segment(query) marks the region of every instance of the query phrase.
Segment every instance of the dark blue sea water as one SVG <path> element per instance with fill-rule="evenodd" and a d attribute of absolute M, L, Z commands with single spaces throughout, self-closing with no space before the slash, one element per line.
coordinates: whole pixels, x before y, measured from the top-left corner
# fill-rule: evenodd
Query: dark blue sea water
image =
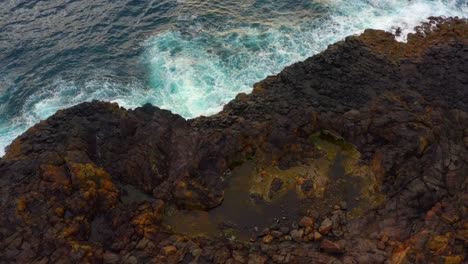
<path fill-rule="evenodd" d="M 249 92 L 254 83 L 292 63 L 306 58 L 323 50 L 330 44 L 348 35 L 360 33 L 366 28 L 377 28 L 391 31 L 401 26 L 406 34 L 420 22 L 433 15 L 468 17 L 468 0 L 230 0 L 157 0 L 149 1 L 127 0 L 53 0 L 2 0 L 0 4 L 0 150 L 29 127 L 60 109 L 82 102 L 97 99 L 118 102 L 122 107 L 133 108 L 149 102 L 188 118 L 216 113 L 239 92 Z"/>

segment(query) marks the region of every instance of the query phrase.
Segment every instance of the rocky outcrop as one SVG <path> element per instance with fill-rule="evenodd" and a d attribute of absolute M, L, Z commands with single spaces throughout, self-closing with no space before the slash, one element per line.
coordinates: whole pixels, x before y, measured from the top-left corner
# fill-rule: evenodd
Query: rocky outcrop
<path fill-rule="evenodd" d="M 128 111 L 115 104 L 94 101 L 60 111 L 30 129 L 11 144 L 0 163 L 0 262 L 35 263 L 321 263 L 460 263 L 467 261 L 468 231 L 468 21 L 456 18 L 432 18 L 404 43 L 395 42 L 393 34 L 368 29 L 361 36 L 352 36 L 331 46 L 322 53 L 288 67 L 276 76 L 271 76 L 256 84 L 251 94 L 240 94 L 217 115 L 188 120 L 150 105 Z M 303 211 L 296 219 L 300 225 L 272 226 L 250 242 L 223 239 L 219 237 L 200 237 L 176 234 L 160 223 L 165 206 L 172 205 L 191 210 L 208 210 L 222 204 L 226 185 L 224 174 L 251 159 L 260 167 L 284 171 L 309 165 L 331 154 L 316 142 L 317 137 L 353 151 L 353 163 L 343 170 L 348 174 L 365 175 L 359 194 L 378 201 L 370 207 L 332 200 L 338 195 L 331 180 L 319 177 L 295 176 L 297 187 L 321 209 Z M 290 184 L 277 176 L 266 198 Z M 139 192 L 138 198 L 128 201 L 126 185 Z"/>

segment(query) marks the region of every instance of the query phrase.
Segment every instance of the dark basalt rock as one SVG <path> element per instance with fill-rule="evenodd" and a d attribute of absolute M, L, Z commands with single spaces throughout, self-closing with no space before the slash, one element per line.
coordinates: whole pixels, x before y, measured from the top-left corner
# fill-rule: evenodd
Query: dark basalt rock
<path fill-rule="evenodd" d="M 63 110 L 31 128 L 12 143 L 0 164 L 0 263 L 80 263 L 84 262 L 101 263 L 314 263 L 451 263 L 467 262 L 468 223 L 468 21 L 456 18 L 433 18 L 408 37 L 408 43 L 395 42 L 393 34 L 367 29 L 362 35 L 349 37 L 317 55 L 288 67 L 276 76 L 271 76 L 256 84 L 251 94 L 240 94 L 217 115 L 188 120 L 150 105 L 128 111 L 115 104 L 94 101 Z M 381 192 L 386 199 L 376 208 L 362 213 L 359 217 L 344 222 L 344 213 L 337 208 L 331 232 L 320 234 L 317 226 L 293 230 L 295 237 L 272 236 L 265 245 L 261 239 L 251 243 L 214 238 L 201 238 L 173 234 L 160 224 L 164 204 L 175 204 L 183 208 L 206 210 L 218 206 L 223 200 L 224 183 L 223 175 L 247 159 L 253 159 L 258 164 L 285 169 L 309 162 L 321 154 L 309 139 L 319 131 L 329 131 L 354 145 L 360 153 L 360 162 L 368 167 L 377 183 L 371 192 Z M 154 199 L 123 203 L 121 198 L 123 185 L 133 186 Z M 320 223 L 328 216 L 319 214 L 313 223 Z M 307 181 L 307 192 L 314 187 Z M 282 188 L 278 181 L 272 188 Z"/>

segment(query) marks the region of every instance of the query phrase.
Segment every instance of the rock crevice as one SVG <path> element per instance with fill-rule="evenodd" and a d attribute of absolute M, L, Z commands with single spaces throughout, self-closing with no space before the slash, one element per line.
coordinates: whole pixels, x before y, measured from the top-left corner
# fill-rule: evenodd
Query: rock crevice
<path fill-rule="evenodd" d="M 94 101 L 63 110 L 31 128 L 13 142 L 0 162 L 0 258 L 0 262 L 37 263 L 73 262 L 138 263 L 332 263 L 461 263 L 467 260 L 468 230 L 468 21 L 457 18 L 433 18 L 408 37 L 408 43 L 397 43 L 392 34 L 369 29 L 359 36 L 351 36 L 313 57 L 294 64 L 256 84 L 251 94 L 240 94 L 216 115 L 188 120 L 149 104 L 131 111 L 114 104 Z M 319 133 L 342 149 L 349 145 L 356 149 L 356 162 L 343 169 L 354 175 L 367 175 L 366 190 L 359 190 L 370 197 L 381 197 L 373 208 L 356 207 L 365 211 L 347 220 L 348 209 L 346 204 L 328 204 L 330 212 L 309 210 L 296 219 L 301 225 L 271 227 L 250 242 L 175 234 L 161 223 L 164 206 L 171 204 L 186 209 L 209 210 L 223 203 L 227 172 L 252 159 L 258 167 L 284 171 L 307 166 L 327 157 L 327 152 L 312 139 Z M 331 184 L 319 182 L 320 177 L 312 178 L 297 175 L 296 183 L 315 203 L 327 205 Z M 132 194 L 151 198 L 123 203 L 127 185 L 142 193 Z M 317 186 L 322 186 L 324 195 L 319 197 Z M 276 180 L 275 190 L 284 186 Z"/>

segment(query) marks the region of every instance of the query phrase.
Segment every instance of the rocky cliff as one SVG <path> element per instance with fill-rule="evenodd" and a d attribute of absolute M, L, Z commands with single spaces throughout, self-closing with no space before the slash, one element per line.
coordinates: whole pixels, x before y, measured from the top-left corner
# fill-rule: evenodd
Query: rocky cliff
<path fill-rule="evenodd" d="M 10 145 L 0 164 L 0 263 L 367 263 L 463 263 L 468 258 L 468 21 L 456 18 L 431 18 L 430 22 L 419 26 L 416 33 L 408 36 L 408 43 L 395 42 L 393 34 L 368 29 L 361 36 L 352 36 L 331 46 L 322 53 L 288 67 L 276 76 L 271 76 L 256 84 L 251 94 L 240 94 L 217 115 L 188 120 L 148 104 L 131 111 L 114 104 L 94 101 L 63 110 L 28 130 Z M 195 232 L 198 226 L 208 226 L 213 232 Z M 184 231 L 184 225 L 195 224 Z"/>

